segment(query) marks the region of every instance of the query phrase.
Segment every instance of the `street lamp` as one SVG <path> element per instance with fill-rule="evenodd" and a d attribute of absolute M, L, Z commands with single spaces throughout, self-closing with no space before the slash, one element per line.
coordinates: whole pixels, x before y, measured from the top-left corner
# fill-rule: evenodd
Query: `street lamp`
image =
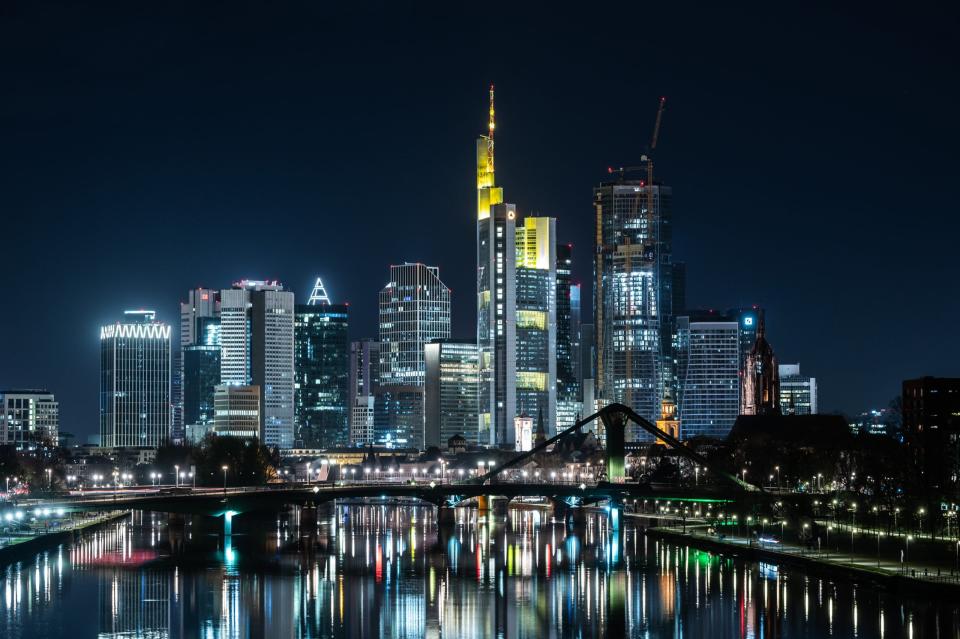
<path fill-rule="evenodd" d="M 52 469 L 48 468 L 47 467 L 46 471 L 48 482 L 48 490 L 49 492 L 52 488 Z"/>
<path fill-rule="evenodd" d="M 228 466 L 226 465 L 222 465 L 221 469 L 223 472 L 223 477 L 224 481 L 223 484 L 223 488 L 224 494 L 226 494 L 227 482 L 227 476 Z"/>

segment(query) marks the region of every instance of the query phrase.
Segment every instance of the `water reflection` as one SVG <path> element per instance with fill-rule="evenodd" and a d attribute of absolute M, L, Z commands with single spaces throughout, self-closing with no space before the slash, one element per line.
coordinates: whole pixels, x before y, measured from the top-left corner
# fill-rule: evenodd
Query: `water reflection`
<path fill-rule="evenodd" d="M 0 637 L 92 636 L 109 637 L 599 637 L 604 636 L 845 637 L 957 636 L 960 628 L 956 606 L 898 599 L 875 590 L 823 579 L 773 565 L 747 563 L 660 541 L 644 534 L 634 519 L 614 524 L 601 512 L 572 527 L 556 522 L 543 510 L 513 510 L 500 520 L 459 509 L 457 526 L 438 529 L 432 509 L 399 505 L 378 505 L 290 511 L 269 517 L 237 516 L 230 521 L 144 513 L 2 570 L 3 614 Z"/>

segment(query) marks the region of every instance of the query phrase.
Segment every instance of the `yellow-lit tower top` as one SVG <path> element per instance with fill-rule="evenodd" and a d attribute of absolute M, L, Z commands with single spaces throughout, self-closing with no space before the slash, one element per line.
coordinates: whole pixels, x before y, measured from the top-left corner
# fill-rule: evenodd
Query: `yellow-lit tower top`
<path fill-rule="evenodd" d="M 502 188 L 495 187 L 494 152 L 495 112 L 494 101 L 494 85 L 491 83 L 489 93 L 489 109 L 488 134 L 477 139 L 477 179 L 478 201 L 478 219 L 489 218 L 491 205 L 503 203 Z"/>

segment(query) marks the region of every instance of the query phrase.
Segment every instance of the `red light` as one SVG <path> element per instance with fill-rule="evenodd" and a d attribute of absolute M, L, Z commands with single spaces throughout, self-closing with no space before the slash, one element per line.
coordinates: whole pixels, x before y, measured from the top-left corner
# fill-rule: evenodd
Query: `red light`
<path fill-rule="evenodd" d="M 608 167 L 607 172 L 608 170 L 608 174 L 612 174 L 614 171 L 612 167 Z"/>
<path fill-rule="evenodd" d="M 201 295 L 201 299 L 204 301 L 208 300 L 209 299 L 209 295 L 208 293 L 204 293 Z"/>

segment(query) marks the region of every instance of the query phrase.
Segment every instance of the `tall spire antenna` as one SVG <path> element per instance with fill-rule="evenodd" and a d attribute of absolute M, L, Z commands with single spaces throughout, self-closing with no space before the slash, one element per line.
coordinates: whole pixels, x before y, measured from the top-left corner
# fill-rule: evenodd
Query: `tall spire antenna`
<path fill-rule="evenodd" d="M 307 304 L 311 306 L 316 305 L 329 305 L 331 302 L 321 278 L 317 277 L 313 290 L 308 300 Z"/>
<path fill-rule="evenodd" d="M 494 171 L 494 144 L 495 122 L 494 91 L 494 84 L 491 83 L 489 91 L 489 110 L 488 133 L 487 145 L 488 149 L 487 156 L 487 171 L 492 175 Z"/>
<path fill-rule="evenodd" d="M 488 123 L 489 136 L 491 140 L 494 138 L 495 122 L 494 93 L 494 84 L 491 83 L 489 91 L 489 125 Z"/>

